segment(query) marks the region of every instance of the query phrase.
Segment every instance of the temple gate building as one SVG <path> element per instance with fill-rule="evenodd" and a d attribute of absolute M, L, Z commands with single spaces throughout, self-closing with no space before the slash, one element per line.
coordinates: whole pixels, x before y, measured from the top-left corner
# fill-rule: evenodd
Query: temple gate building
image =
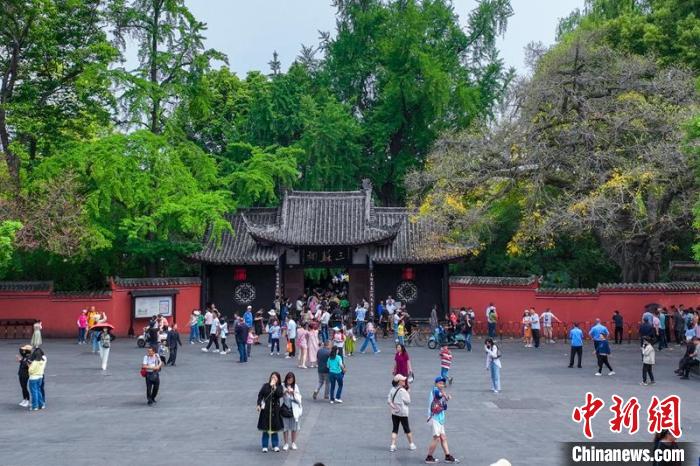
<path fill-rule="evenodd" d="M 290 191 L 285 193 L 279 207 L 243 209 L 229 216 L 233 233 L 225 232 L 218 244 L 209 237 L 202 251 L 193 255 L 193 259 L 201 263 L 202 287 L 202 303 L 211 301 L 226 315 L 242 312 L 248 304 L 255 309 L 271 307 L 276 296 L 286 296 L 293 301 L 320 283 L 310 277 L 310 270 L 329 276 L 339 273 L 349 277 L 348 296 L 352 308 L 364 298 L 375 308 L 377 301 L 390 296 L 405 304 L 413 317 L 427 317 L 434 303 L 445 310 L 448 298 L 448 264 L 469 255 L 469 249 L 446 244 L 437 240 L 436 232 L 429 221 L 416 219 L 408 209 L 397 207 L 378 207 L 373 204 L 371 184 L 363 181 L 363 188 L 357 191 L 325 192 Z"/>

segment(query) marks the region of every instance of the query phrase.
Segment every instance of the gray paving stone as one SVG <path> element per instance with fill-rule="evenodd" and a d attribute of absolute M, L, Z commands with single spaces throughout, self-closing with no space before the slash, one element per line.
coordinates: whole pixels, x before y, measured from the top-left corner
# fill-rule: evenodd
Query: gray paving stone
<path fill-rule="evenodd" d="M 327 465 L 422 464 L 430 434 L 426 418 L 428 390 L 439 371 L 438 352 L 424 348 L 409 348 L 417 379 L 412 388 L 411 424 L 419 450 L 411 452 L 401 437 L 397 453 L 388 452 L 391 424 L 385 399 L 389 389 L 393 359 L 391 341 L 381 340 L 381 355 L 357 354 L 349 359 L 342 406 L 312 401 L 311 394 L 317 379 L 316 371 L 297 369 L 294 361 L 269 356 L 264 345 L 256 347 L 250 363 L 238 365 L 236 352 L 226 356 L 200 352 L 200 345 L 186 345 L 179 353 L 177 367 L 164 369 L 157 407 L 146 406 L 144 381 L 138 373 L 144 352 L 130 339 L 115 340 L 106 373 L 99 370 L 98 357 L 90 353 L 88 346 L 79 346 L 68 340 L 45 341 L 48 363 L 46 376 L 47 410 L 31 413 L 16 405 L 21 399 L 13 356 L 20 342 L 0 340 L 1 374 L 0 389 L 0 464 L 7 466 L 50 465 L 187 465 L 191 464 L 276 465 L 310 465 L 319 460 Z M 610 395 L 638 396 L 642 405 L 642 424 L 650 396 L 681 395 L 684 440 L 700 440 L 700 378 L 681 381 L 671 372 L 681 354 L 679 349 L 657 353 L 656 386 L 640 387 L 641 363 L 636 345 L 613 346 L 611 361 L 617 376 L 596 377 L 591 347 L 584 348 L 584 369 L 568 369 L 568 347 L 560 343 L 537 349 L 526 349 L 516 342 L 504 342 L 502 394 L 491 394 L 480 341 L 472 353 L 454 349 L 453 386 L 448 388 L 453 396 L 447 415 L 447 431 L 452 452 L 467 465 L 487 465 L 504 456 L 515 465 L 560 465 L 559 442 L 583 440 L 580 426 L 571 421 L 571 409 L 582 402 L 588 390 L 608 403 L 593 422 L 596 441 L 651 440 L 645 430 L 633 436 L 608 431 Z M 272 370 L 295 372 L 304 397 L 304 412 L 298 452 L 260 454 L 255 405 L 257 391 Z"/>

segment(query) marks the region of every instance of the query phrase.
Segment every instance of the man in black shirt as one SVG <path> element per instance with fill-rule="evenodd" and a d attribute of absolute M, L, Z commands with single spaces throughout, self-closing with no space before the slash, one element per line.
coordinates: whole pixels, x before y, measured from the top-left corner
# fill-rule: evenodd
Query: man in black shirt
<path fill-rule="evenodd" d="M 623 317 L 620 313 L 619 310 L 615 310 L 612 319 L 614 323 L 614 344 L 621 344 L 623 339 Z"/>
<path fill-rule="evenodd" d="M 177 324 L 173 324 L 173 325 L 167 332 L 167 345 L 168 345 L 170 353 L 166 365 L 176 366 L 176 362 L 177 352 L 178 346 L 182 346 L 179 333 L 177 330 Z"/>
<path fill-rule="evenodd" d="M 247 363 L 247 352 L 246 345 L 249 329 L 244 320 L 237 315 L 235 315 L 235 325 L 234 330 L 236 343 L 239 354 L 239 363 Z"/>

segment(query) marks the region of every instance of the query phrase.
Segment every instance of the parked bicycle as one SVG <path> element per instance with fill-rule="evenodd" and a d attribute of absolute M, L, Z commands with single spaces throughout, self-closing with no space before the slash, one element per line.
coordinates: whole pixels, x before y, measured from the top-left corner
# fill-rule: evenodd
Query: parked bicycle
<path fill-rule="evenodd" d="M 430 330 L 425 326 L 415 325 L 413 330 L 410 335 L 406 338 L 406 346 L 416 346 L 421 347 L 425 346 L 428 340 L 427 333 Z"/>

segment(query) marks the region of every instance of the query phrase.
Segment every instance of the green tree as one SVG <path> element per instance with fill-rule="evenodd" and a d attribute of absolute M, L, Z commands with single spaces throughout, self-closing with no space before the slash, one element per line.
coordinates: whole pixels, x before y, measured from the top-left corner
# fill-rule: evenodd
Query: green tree
<path fill-rule="evenodd" d="M 111 254 L 132 256 L 143 265 L 150 276 L 156 276 L 160 257 L 174 258 L 192 252 L 198 248 L 208 225 L 216 236 L 230 227 L 223 216 L 235 206 L 231 194 L 220 185 L 215 162 L 192 143 L 174 140 L 145 131 L 139 131 L 128 135 L 112 135 L 87 144 L 80 144 L 44 162 L 37 170 L 42 182 L 75 174 L 78 191 L 83 197 L 87 221 L 83 228 L 88 229 L 90 241 L 83 244 L 82 255 L 91 254 L 95 251 L 108 250 Z"/>
<path fill-rule="evenodd" d="M 98 0 L 7 0 L 2 3 L 0 22 L 0 149 L 7 168 L 10 183 L 16 194 L 21 188 L 22 168 L 31 168 L 44 158 L 52 155 L 63 145 L 71 141 L 93 137 L 103 127 L 108 124 L 113 103 L 109 87 L 112 81 L 108 67 L 118 56 L 118 51 L 110 44 L 102 27 L 103 15 L 102 2 Z"/>
<path fill-rule="evenodd" d="M 226 60 L 224 55 L 212 49 L 205 49 L 203 34 L 207 26 L 196 19 L 186 7 L 183 0 L 112 0 L 110 6 L 115 38 L 122 48 L 126 47 L 128 37 L 135 40 L 138 48 L 139 66 L 133 71 L 120 73 L 120 81 L 125 90 L 121 97 L 127 126 L 145 127 L 154 133 L 161 133 L 172 111 L 185 95 L 190 101 L 190 109 L 201 96 L 201 87 L 198 82 L 209 67 L 212 59 Z"/>
<path fill-rule="evenodd" d="M 603 41 L 615 49 L 641 55 L 655 56 L 661 65 L 685 65 L 696 71 L 700 71 L 700 3 L 696 0 L 587 0 L 583 11 L 576 10 L 561 22 L 559 28 L 559 36 L 595 31 L 602 34 Z"/>
<path fill-rule="evenodd" d="M 445 0 L 396 0 L 385 2 L 377 0 L 339 0 L 334 3 L 338 9 L 337 31 L 334 39 L 327 35 L 322 45 L 325 51 L 324 73 L 340 101 L 348 104 L 363 127 L 365 157 L 369 158 L 368 173 L 378 188 L 381 200 L 388 204 L 400 203 L 403 197 L 403 178 L 408 171 L 421 166 L 433 142 L 442 131 L 467 127 L 476 118 L 489 116 L 495 103 L 500 99 L 511 76 L 499 58 L 495 45 L 495 38 L 505 30 L 506 20 L 513 13 L 508 0 L 484 0 L 469 15 L 467 28 L 463 31 L 451 3 Z"/>
<path fill-rule="evenodd" d="M 7 269 L 12 259 L 12 255 L 15 248 L 15 235 L 22 227 L 22 223 L 15 221 L 4 221 L 0 223 L 0 278 L 4 278 Z"/>
<path fill-rule="evenodd" d="M 424 214 L 434 215 L 458 237 L 474 238 L 474 230 L 490 225 L 494 206 L 503 196 L 517 191 L 522 217 L 506 248 L 512 257 L 554 248 L 558 237 L 565 235 L 575 238 L 584 233 L 592 235 L 619 268 L 624 281 L 654 281 L 659 280 L 663 255 L 673 245 L 676 237 L 689 227 L 691 207 L 698 193 L 689 157 L 683 146 L 683 125 L 699 102 L 690 75 L 678 68 L 662 69 L 650 58 L 627 55 L 596 44 L 593 37 L 581 36 L 541 58 L 534 77 L 518 90 L 516 104 L 519 111 L 513 120 L 506 120 L 496 127 L 444 138 L 436 147 L 427 172 L 414 179 L 414 189 L 428 188 L 422 207 Z"/>

